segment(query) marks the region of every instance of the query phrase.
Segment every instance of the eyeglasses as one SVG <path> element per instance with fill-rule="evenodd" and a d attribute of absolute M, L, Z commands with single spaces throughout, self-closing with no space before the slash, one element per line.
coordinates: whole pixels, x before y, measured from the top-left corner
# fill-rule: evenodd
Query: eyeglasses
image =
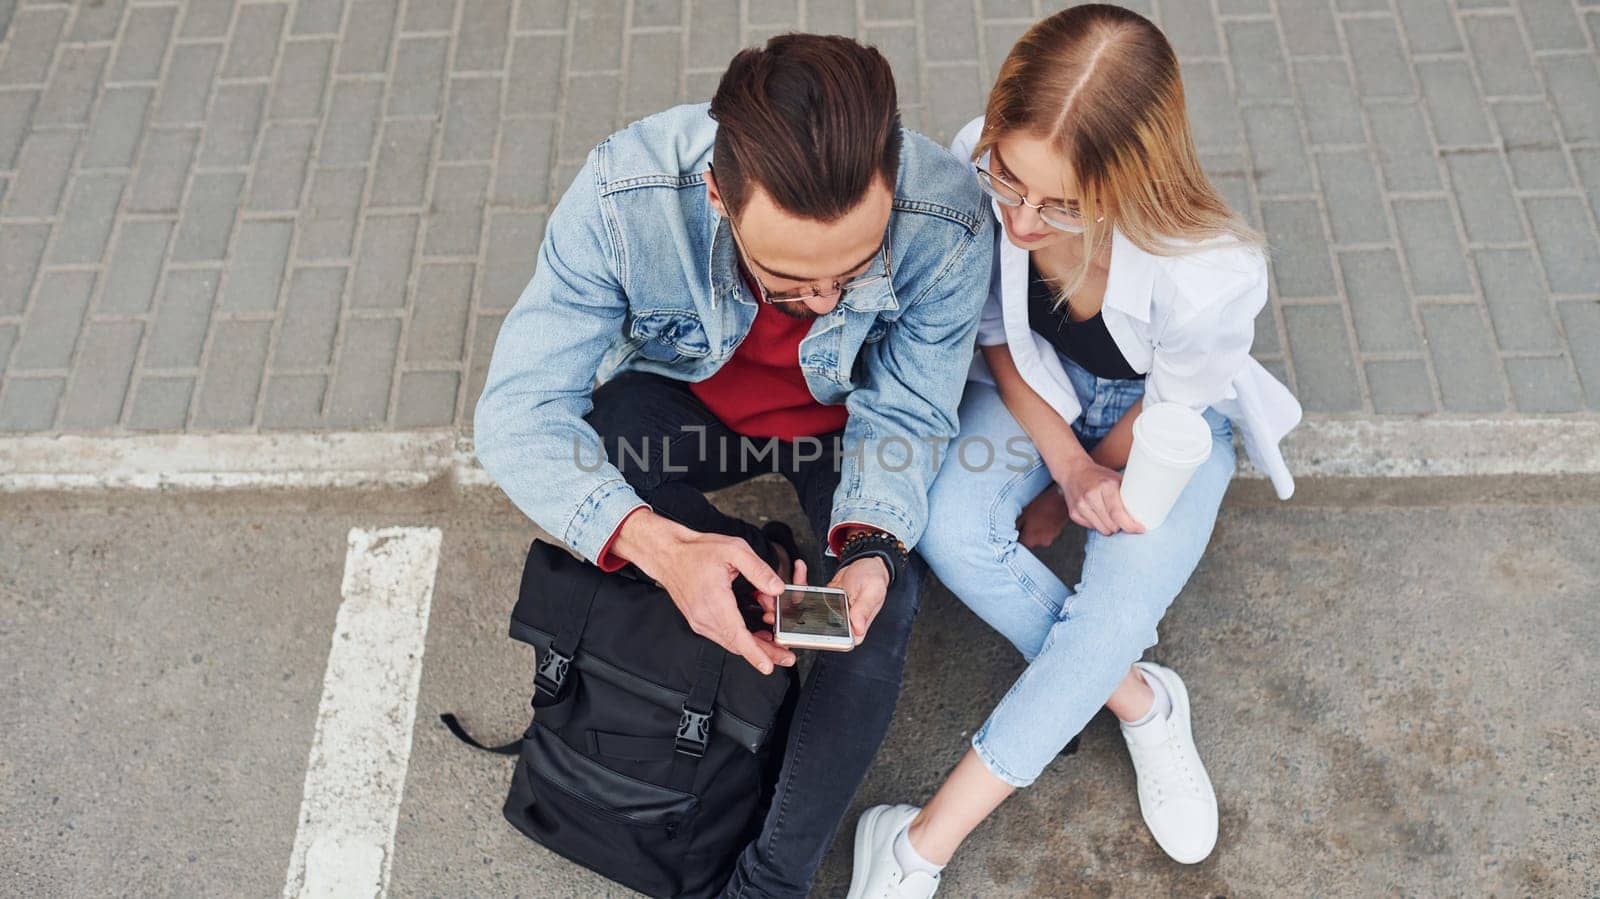
<path fill-rule="evenodd" d="M 1034 209 L 1044 223 L 1054 229 L 1073 234 L 1082 234 L 1086 227 L 1080 213 L 1062 206 L 1030 203 L 1021 191 L 1000 177 L 980 166 L 975 166 L 981 189 L 1003 205 L 1012 208 L 1024 206 Z M 1096 222 L 1104 220 L 1102 215 Z"/>
<path fill-rule="evenodd" d="M 769 303 L 802 302 L 811 298 L 832 299 L 841 297 L 845 292 L 871 285 L 891 277 L 890 259 L 891 245 L 887 232 L 877 257 L 881 265 L 881 272 L 859 276 L 843 282 L 835 280 L 825 287 L 816 283 L 779 291 L 770 290 L 761 279 L 752 273 L 752 278 L 761 292 L 763 301 Z M 730 215 L 728 222 L 736 244 L 746 261 L 756 268 L 764 268 L 753 260 L 743 246 L 742 239 Z"/>

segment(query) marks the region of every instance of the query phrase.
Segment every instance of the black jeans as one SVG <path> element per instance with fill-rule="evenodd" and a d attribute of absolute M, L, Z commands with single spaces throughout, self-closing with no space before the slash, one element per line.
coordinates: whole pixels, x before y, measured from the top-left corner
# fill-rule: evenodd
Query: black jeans
<path fill-rule="evenodd" d="M 731 897 L 799 897 L 807 895 L 816 872 L 888 728 L 899 693 L 909 635 L 918 606 L 923 564 L 915 555 L 903 576 L 896 582 L 862 643 L 849 652 L 819 652 L 800 691 L 773 800 L 760 836 L 744 850 L 724 894 Z M 696 530 L 744 537 L 769 563 L 778 558 L 758 527 L 719 511 L 703 494 L 777 469 L 793 485 L 814 533 L 825 540 L 839 477 L 833 434 L 818 438 L 819 443 L 777 441 L 773 452 L 752 463 L 747 445 L 766 453 L 767 440 L 742 440 L 697 399 L 684 383 L 654 374 L 624 373 L 596 389 L 588 422 L 598 431 L 609 458 L 644 500 L 658 512 Z M 838 560 L 823 555 L 808 581 L 821 585 L 832 578 Z"/>

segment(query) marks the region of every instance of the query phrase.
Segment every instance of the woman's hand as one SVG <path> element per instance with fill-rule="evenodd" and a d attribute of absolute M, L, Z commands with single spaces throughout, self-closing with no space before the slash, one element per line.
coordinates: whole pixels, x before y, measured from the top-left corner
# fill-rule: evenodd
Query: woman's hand
<path fill-rule="evenodd" d="M 1053 482 L 1037 497 L 1025 506 L 1016 523 L 1021 544 L 1030 548 L 1050 546 L 1059 536 L 1069 518 L 1069 509 L 1062 493 Z"/>
<path fill-rule="evenodd" d="M 1071 520 L 1082 526 L 1094 529 L 1108 537 L 1122 530 L 1131 533 L 1143 533 L 1145 528 L 1127 512 L 1120 497 L 1121 473 L 1097 464 L 1086 459 L 1072 466 L 1058 479 Z"/>

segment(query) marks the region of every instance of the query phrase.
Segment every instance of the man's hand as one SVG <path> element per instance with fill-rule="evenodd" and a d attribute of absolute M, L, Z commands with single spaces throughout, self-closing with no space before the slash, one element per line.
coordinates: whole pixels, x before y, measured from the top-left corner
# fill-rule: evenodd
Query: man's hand
<path fill-rule="evenodd" d="M 1135 534 L 1144 532 L 1145 528 L 1127 512 L 1120 497 L 1121 474 L 1115 470 L 1101 466 L 1085 457 L 1057 479 L 1065 498 L 1070 519 L 1082 526 L 1095 529 L 1105 536 L 1111 536 L 1120 530 Z"/>
<path fill-rule="evenodd" d="M 1033 548 L 1050 546 L 1059 536 L 1069 518 L 1069 510 L 1064 496 L 1053 482 L 1023 509 L 1016 522 L 1020 541 L 1023 546 Z"/>
<path fill-rule="evenodd" d="M 847 596 L 852 629 L 856 646 L 861 643 L 870 625 L 883 606 L 889 581 L 887 569 L 880 558 L 868 557 L 852 563 L 839 570 L 827 586 L 843 590 Z M 775 625 L 775 606 L 779 595 L 758 592 L 757 597 L 763 609 L 763 620 L 770 625 Z M 807 566 L 803 560 L 796 560 L 793 584 L 806 586 Z M 758 638 L 769 638 L 764 632 Z"/>
<path fill-rule="evenodd" d="M 741 538 L 696 532 L 647 509 L 640 509 L 626 519 L 612 544 L 613 551 L 662 584 L 694 632 L 743 657 L 764 674 L 771 674 L 774 665 L 793 666 L 795 654 L 767 639 L 761 641 L 746 628 L 731 589 L 732 581 L 742 573 L 760 593 L 780 594 L 784 586 L 780 578 Z"/>

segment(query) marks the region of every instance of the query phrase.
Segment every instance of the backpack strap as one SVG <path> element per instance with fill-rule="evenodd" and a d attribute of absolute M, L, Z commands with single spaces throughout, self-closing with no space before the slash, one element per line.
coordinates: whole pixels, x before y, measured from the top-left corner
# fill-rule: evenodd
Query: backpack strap
<path fill-rule="evenodd" d="M 478 749 L 488 752 L 503 755 L 514 755 L 518 753 L 522 742 L 520 738 L 511 742 L 497 746 L 487 746 L 468 734 L 455 715 L 450 713 L 440 714 L 440 719 L 454 736 L 463 743 Z"/>
<path fill-rule="evenodd" d="M 728 653 L 710 640 L 702 639 L 699 654 L 697 675 L 682 708 L 675 738 L 675 748 L 671 776 L 673 788 L 686 792 L 692 789 L 695 771 L 706 750 L 712 731 L 711 725 L 716 699 Z"/>
<path fill-rule="evenodd" d="M 588 591 L 578 590 L 556 635 L 552 641 L 548 651 L 538 654 L 535 681 L 536 694 L 542 692 L 552 700 L 560 699 L 566 686 L 576 652 L 591 612 L 595 598 L 606 581 L 606 576 L 598 570 L 589 571 L 593 585 Z"/>

